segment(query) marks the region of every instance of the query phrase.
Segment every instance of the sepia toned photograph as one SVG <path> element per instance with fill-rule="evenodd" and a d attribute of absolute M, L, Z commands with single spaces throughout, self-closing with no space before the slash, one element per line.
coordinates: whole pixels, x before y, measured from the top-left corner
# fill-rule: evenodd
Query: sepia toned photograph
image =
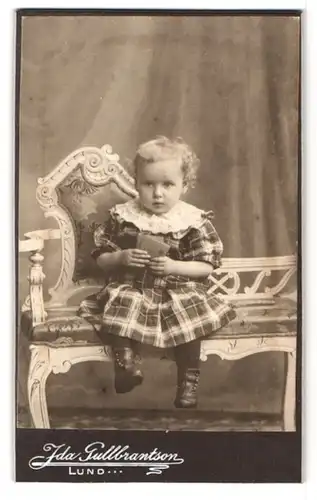
<path fill-rule="evenodd" d="M 18 271 L 17 275 L 16 400 L 17 429 L 71 429 L 222 433 L 297 432 L 300 419 L 300 197 L 300 73 L 301 15 L 253 13 L 249 14 L 124 13 L 39 13 L 21 14 L 17 52 L 17 101 L 16 154 Z"/>

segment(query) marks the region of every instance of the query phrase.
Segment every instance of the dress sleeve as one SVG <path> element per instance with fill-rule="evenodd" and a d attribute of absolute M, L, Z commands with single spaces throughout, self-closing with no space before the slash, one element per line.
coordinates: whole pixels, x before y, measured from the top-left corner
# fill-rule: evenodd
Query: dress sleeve
<path fill-rule="evenodd" d="M 188 239 L 186 243 L 183 259 L 186 260 L 203 261 L 212 264 L 215 269 L 220 267 L 223 250 L 223 245 L 215 228 L 207 216 L 202 225 L 198 228 L 192 228 L 188 234 Z"/>
<path fill-rule="evenodd" d="M 115 219 L 111 213 L 107 221 L 96 228 L 93 234 L 94 243 L 95 247 L 91 253 L 91 255 L 95 260 L 102 254 L 116 251 L 121 249 L 117 243 L 118 227 L 119 224 L 116 218 Z"/>

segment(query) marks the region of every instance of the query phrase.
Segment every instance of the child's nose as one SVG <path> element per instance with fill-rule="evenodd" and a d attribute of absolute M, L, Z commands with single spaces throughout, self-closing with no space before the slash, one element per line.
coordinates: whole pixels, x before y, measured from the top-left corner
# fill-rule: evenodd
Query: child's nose
<path fill-rule="evenodd" d="M 154 197 L 158 198 L 158 197 L 162 196 L 162 190 L 160 186 L 155 186 L 154 191 Z"/>

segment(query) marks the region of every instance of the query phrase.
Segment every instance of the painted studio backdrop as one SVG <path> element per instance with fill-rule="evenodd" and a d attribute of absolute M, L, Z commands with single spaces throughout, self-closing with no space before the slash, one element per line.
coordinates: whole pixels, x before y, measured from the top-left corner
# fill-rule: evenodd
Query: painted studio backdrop
<path fill-rule="evenodd" d="M 216 227 L 224 244 L 224 257 L 255 257 L 289 255 L 297 252 L 297 201 L 299 94 L 299 19 L 278 17 L 156 17 L 146 16 L 94 17 L 76 16 L 36 17 L 24 18 L 22 25 L 19 156 L 19 238 L 28 231 L 55 226 L 53 220 L 45 220 L 35 198 L 37 178 L 46 175 L 71 151 L 83 146 L 110 144 L 119 155 L 123 165 L 131 159 L 138 144 L 160 134 L 173 137 L 182 136 L 194 149 L 202 162 L 197 187 L 186 198 L 201 209 L 214 210 Z M 49 377 L 47 387 L 49 408 L 111 408 L 172 409 L 176 370 L 173 363 L 149 360 L 144 362 L 145 380 L 141 387 L 122 397 L 114 394 L 111 365 L 106 363 L 84 363 L 73 367 L 68 373 Z M 202 366 L 199 410 L 276 413 L 280 411 L 284 372 L 283 353 L 267 353 L 231 362 L 212 356 Z M 45 248 L 45 288 L 56 281 L 60 264 L 58 241 L 52 241 Z M 20 255 L 19 288 L 21 303 L 27 294 L 28 255 Z M 27 365 L 27 350 L 19 340 L 19 367 L 21 374 Z M 19 405 L 26 404 L 23 383 L 19 390 Z"/>

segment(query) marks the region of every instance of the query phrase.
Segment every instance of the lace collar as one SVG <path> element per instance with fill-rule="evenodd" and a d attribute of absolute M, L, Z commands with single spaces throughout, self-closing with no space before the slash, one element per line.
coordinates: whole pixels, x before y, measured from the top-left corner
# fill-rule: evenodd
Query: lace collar
<path fill-rule="evenodd" d="M 180 200 L 168 213 L 158 216 L 154 214 L 150 214 L 140 207 L 138 199 L 133 199 L 125 203 L 117 205 L 111 209 L 111 213 L 115 215 L 120 219 L 134 224 L 140 231 L 148 231 L 153 234 L 184 233 L 191 227 L 199 227 L 203 224 L 204 220 L 211 212 L 206 213 L 194 206 Z"/>

